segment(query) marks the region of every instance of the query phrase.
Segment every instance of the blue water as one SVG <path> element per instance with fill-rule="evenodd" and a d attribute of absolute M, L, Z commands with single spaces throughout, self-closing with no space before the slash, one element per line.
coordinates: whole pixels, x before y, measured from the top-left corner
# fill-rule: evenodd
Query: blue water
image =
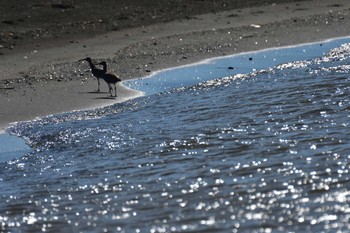
<path fill-rule="evenodd" d="M 153 94 L 171 90 L 175 88 L 192 86 L 201 82 L 234 75 L 239 74 L 248 74 L 257 71 L 265 70 L 271 67 L 290 62 L 307 60 L 321 56 L 325 53 L 334 48 L 341 46 L 341 44 L 348 42 L 350 38 L 343 38 L 325 42 L 306 44 L 284 48 L 268 49 L 260 51 L 244 53 L 232 56 L 221 57 L 214 59 L 210 59 L 199 63 L 181 67 L 163 70 L 150 75 L 149 78 L 129 81 L 124 83 L 128 87 L 142 91 L 148 94 Z"/>
<path fill-rule="evenodd" d="M 52 116 L 33 122 L 19 123 L 8 132 L 26 139 L 32 151 L 17 158 L 0 163 L 0 230 L 15 232 L 272 232 L 320 232 L 349 231 L 350 207 L 349 175 L 350 153 L 349 119 L 350 115 L 349 79 L 350 59 L 350 38 L 344 38 L 315 44 L 289 48 L 267 50 L 211 60 L 206 63 L 163 71 L 156 74 L 154 78 L 133 81 L 124 84 L 145 91 L 147 96 L 104 108 Z"/>
<path fill-rule="evenodd" d="M 26 153 L 28 153 L 31 151 L 30 147 L 26 144 L 25 140 L 22 139 L 16 136 L 10 135 L 4 132 L 2 134 L 0 131 L 0 163 L 15 159 L 21 156 Z"/>

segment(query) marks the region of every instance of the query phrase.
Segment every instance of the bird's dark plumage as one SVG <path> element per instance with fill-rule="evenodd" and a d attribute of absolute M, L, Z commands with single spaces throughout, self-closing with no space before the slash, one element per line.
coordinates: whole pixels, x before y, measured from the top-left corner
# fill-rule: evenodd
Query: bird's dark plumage
<path fill-rule="evenodd" d="M 109 87 L 109 92 L 112 97 L 112 89 L 113 89 L 111 85 L 112 83 L 114 86 L 115 93 L 115 97 L 117 96 L 116 87 L 116 83 L 120 82 L 121 80 L 113 74 L 109 73 L 107 73 L 107 63 L 104 61 L 101 62 L 96 65 L 101 65 L 103 66 L 103 70 L 104 74 L 100 77 L 103 78 L 108 85 Z"/>
<path fill-rule="evenodd" d="M 96 68 L 96 67 L 93 63 L 91 58 L 89 57 L 87 57 L 87 58 L 79 60 L 78 62 L 86 61 L 88 62 L 92 73 L 96 78 L 98 82 L 98 88 L 97 92 L 100 92 L 100 78 L 102 78 L 102 76 L 106 73 L 101 69 Z"/>

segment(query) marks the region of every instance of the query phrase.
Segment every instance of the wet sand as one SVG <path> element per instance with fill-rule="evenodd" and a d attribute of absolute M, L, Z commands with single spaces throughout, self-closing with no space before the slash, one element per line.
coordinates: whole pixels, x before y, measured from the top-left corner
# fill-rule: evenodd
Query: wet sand
<path fill-rule="evenodd" d="M 62 112 L 99 107 L 139 96 L 140 93 L 126 89 L 118 85 L 118 98 L 109 98 L 106 83 L 101 82 L 102 93 L 96 93 L 97 85 L 96 79 L 92 76 L 86 63 L 75 62 L 88 56 L 98 61 L 107 60 L 110 72 L 117 74 L 122 80 L 144 77 L 157 70 L 191 63 L 213 57 L 261 49 L 316 41 L 349 35 L 350 17 L 350 3 L 346 0 L 336 0 L 331 3 L 325 0 L 313 1 L 242 1 L 216 1 L 212 3 L 196 0 L 173 2 L 153 1 L 136 6 L 131 5 L 126 1 L 106 1 L 103 6 L 98 8 L 94 5 L 97 1 L 88 1 L 82 4 L 71 1 L 67 4 L 59 4 L 49 1 L 44 5 L 31 1 L 17 6 L 17 2 L 0 7 L 2 15 L 0 33 L 0 130 L 8 127 L 11 122 L 30 120 L 38 117 Z"/>

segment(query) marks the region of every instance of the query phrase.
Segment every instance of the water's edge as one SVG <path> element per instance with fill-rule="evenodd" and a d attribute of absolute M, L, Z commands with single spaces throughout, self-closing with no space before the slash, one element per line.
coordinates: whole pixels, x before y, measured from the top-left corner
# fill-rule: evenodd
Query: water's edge
<path fill-rule="evenodd" d="M 143 92 L 147 95 L 168 91 L 178 88 L 192 86 L 207 81 L 225 77 L 230 77 L 241 74 L 242 75 L 264 70 L 283 64 L 291 62 L 308 60 L 322 56 L 334 48 L 339 47 L 343 44 L 349 42 L 350 36 L 346 37 L 334 38 L 326 40 L 289 46 L 269 48 L 261 50 L 245 52 L 236 54 L 207 59 L 199 62 L 157 71 L 146 77 L 142 78 L 125 81 L 124 84 L 129 88 Z"/>
<path fill-rule="evenodd" d="M 12 160 L 13 159 L 17 158 L 31 151 L 31 149 L 21 137 L 18 137 L 10 134 L 6 132 L 0 132 L 0 163 Z"/>
<path fill-rule="evenodd" d="M 200 62 L 157 71 L 146 77 L 125 81 L 122 83 L 123 87 L 135 90 L 142 92 L 146 95 L 150 95 L 165 91 L 169 91 L 176 88 L 193 86 L 202 82 L 230 76 L 234 76 L 240 74 L 248 74 L 255 71 L 264 70 L 282 64 L 289 62 L 312 59 L 323 55 L 331 49 L 350 41 L 350 37 L 341 37 L 310 43 L 291 46 L 279 47 L 247 52 L 231 55 L 207 59 Z M 4 131 L 0 131 L 0 163 L 8 161 L 13 159 L 18 158 L 31 151 L 31 149 L 26 143 L 24 139 L 11 133 L 11 126 Z M 137 98 L 141 96 L 134 96 Z"/>

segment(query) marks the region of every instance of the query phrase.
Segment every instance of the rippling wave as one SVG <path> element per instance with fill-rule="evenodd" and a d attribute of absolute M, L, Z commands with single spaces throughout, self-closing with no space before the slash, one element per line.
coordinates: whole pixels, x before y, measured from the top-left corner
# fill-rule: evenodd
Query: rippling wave
<path fill-rule="evenodd" d="M 32 122 L 20 123 L 11 130 L 25 139 L 34 151 L 21 158 L 0 164 L 0 186 L 1 190 L 0 227 L 1 231 L 24 232 L 50 231 L 55 232 L 269 232 L 321 232 L 348 231 L 350 215 L 349 168 L 350 157 L 349 112 L 349 60 L 350 45 L 345 43 L 321 57 L 285 63 L 266 69 L 214 79 L 187 87 L 181 87 L 100 109 L 55 115 Z"/>

